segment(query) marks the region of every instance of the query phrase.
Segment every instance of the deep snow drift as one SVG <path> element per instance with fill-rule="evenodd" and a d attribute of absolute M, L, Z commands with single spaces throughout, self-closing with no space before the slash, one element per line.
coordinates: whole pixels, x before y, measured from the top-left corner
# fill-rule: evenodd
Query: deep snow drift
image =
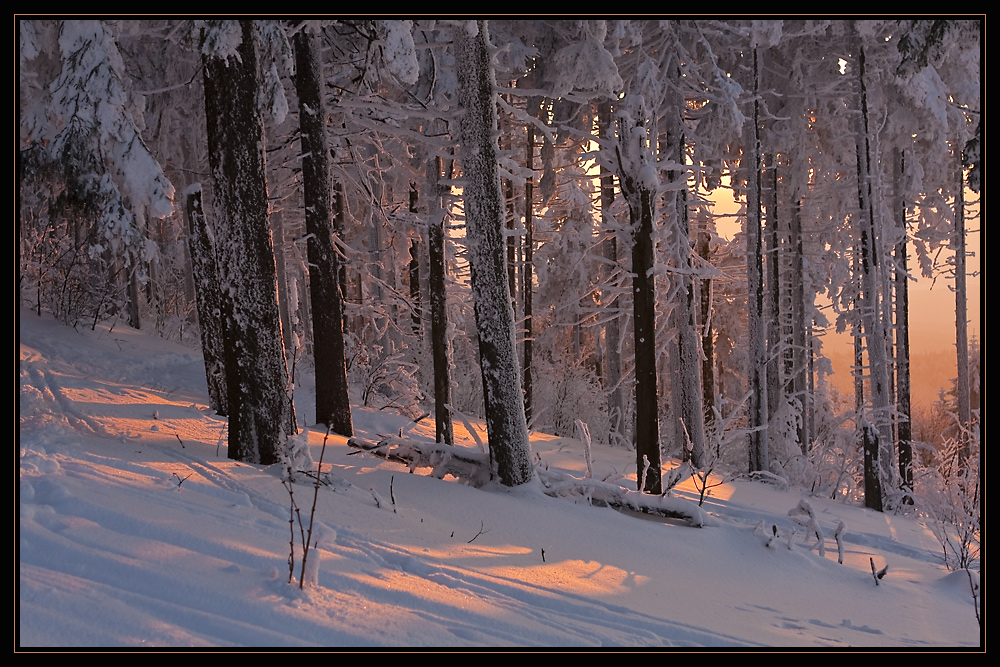
<path fill-rule="evenodd" d="M 119 326 L 78 332 L 21 309 L 19 327 L 18 647 L 819 647 L 957 648 L 982 646 L 967 573 L 946 571 L 937 540 L 921 522 L 743 480 L 717 486 L 705 504 L 712 524 L 701 528 L 643 518 L 543 494 L 537 482 L 513 490 L 496 487 L 477 489 L 349 449 L 343 438 L 330 436 L 322 461 L 330 483 L 319 488 L 314 531 L 320 544 L 308 557 L 318 568 L 315 585 L 288 584 L 289 500 L 277 467 L 249 466 L 225 458 L 225 421 L 208 409 L 202 361 L 198 352 Z M 382 411 L 355 408 L 357 434 L 371 441 L 386 433 L 433 441 L 433 424 Z M 543 465 L 583 478 L 587 469 L 581 442 L 534 433 L 531 446 Z M 621 484 L 634 488 L 633 452 L 593 445 L 594 478 L 622 475 Z M 814 510 L 825 536 L 825 553 L 787 514 L 805 499 Z M 300 424 L 313 418 L 307 380 L 299 383 L 296 406 Z M 307 522 L 314 487 L 305 479 L 293 487 Z M 838 564 L 833 530 L 844 521 L 844 564 Z M 317 461 L 325 434 L 313 428 L 308 440 Z M 689 480 L 674 495 L 698 502 Z M 868 559 L 889 572 L 876 586 Z M 455 432 L 466 446 L 476 445 L 458 421 Z"/>

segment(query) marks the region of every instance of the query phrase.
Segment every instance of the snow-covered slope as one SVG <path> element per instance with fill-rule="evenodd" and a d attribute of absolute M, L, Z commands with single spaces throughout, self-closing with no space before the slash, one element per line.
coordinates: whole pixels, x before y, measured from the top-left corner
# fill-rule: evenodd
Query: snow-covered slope
<path fill-rule="evenodd" d="M 537 482 L 516 489 L 473 488 L 351 450 L 342 437 L 330 437 L 322 460 L 330 482 L 318 490 L 314 529 L 319 545 L 308 558 L 318 564 L 317 583 L 302 590 L 289 582 L 290 504 L 278 467 L 250 466 L 226 458 L 225 421 L 209 410 L 199 353 L 119 326 L 78 332 L 22 309 L 19 325 L 18 647 L 237 647 L 881 647 L 944 648 L 982 646 L 967 574 L 946 572 L 935 537 L 914 518 L 884 514 L 738 479 L 715 488 L 705 505 L 713 524 L 699 529 L 543 495 Z M 400 415 L 357 408 L 353 420 L 361 438 L 397 435 L 433 440 L 433 424 L 414 424 Z M 583 478 L 586 470 L 583 446 L 576 440 L 533 434 L 532 447 L 542 464 Z M 633 453 L 594 445 L 594 478 L 613 477 L 634 488 Z M 825 536 L 825 552 L 787 514 L 804 499 L 813 508 Z M 293 488 L 306 523 L 315 489 L 304 480 Z M 296 397 L 300 423 L 312 413 L 307 379 Z M 313 459 L 318 461 L 325 434 L 317 428 L 309 436 Z M 832 533 L 841 520 L 845 523 L 843 565 Z M 868 559 L 889 572 L 876 586 Z M 698 500 L 689 481 L 675 495 Z M 476 447 L 463 426 L 455 425 L 464 445 Z"/>

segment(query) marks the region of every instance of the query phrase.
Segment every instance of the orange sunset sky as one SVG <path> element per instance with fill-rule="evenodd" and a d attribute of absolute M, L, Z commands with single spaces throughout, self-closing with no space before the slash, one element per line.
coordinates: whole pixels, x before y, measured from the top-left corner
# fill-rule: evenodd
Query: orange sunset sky
<path fill-rule="evenodd" d="M 919 405 L 929 406 L 938 396 L 940 388 L 949 386 L 957 371 L 954 278 L 950 276 L 940 276 L 935 279 L 920 278 L 910 283 L 910 305 L 909 312 L 912 386 L 911 401 L 915 407 Z M 980 253 L 981 237 L 978 204 L 974 207 L 967 204 L 967 214 L 966 227 L 969 256 L 967 260 L 967 308 L 969 337 L 982 340 Z M 824 353 L 832 362 L 835 374 L 830 378 L 846 395 L 853 395 L 853 381 L 850 368 L 853 361 L 853 344 L 850 336 L 829 331 L 824 340 Z M 724 195 L 716 199 L 715 214 L 730 216 L 723 218 L 718 228 L 722 235 L 731 238 L 741 223 L 737 217 L 740 205 L 729 196 Z M 978 202 L 978 196 L 966 190 L 966 202 Z M 947 255 L 943 251 L 938 261 L 943 263 Z"/>

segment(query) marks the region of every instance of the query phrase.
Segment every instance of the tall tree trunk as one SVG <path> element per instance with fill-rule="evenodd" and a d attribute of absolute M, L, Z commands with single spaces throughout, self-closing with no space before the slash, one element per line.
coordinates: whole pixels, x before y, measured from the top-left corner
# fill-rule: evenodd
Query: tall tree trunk
<path fill-rule="evenodd" d="M 525 183 L 525 206 L 524 210 L 525 230 L 525 237 L 522 245 L 524 258 L 522 266 L 522 284 L 521 288 L 524 320 L 524 332 L 522 382 L 526 420 L 530 425 L 533 412 L 533 269 L 534 230 L 533 215 L 533 177 L 527 176 Z M 534 170 L 534 128 L 529 122 L 526 126 L 526 166 L 529 171 Z"/>
<path fill-rule="evenodd" d="M 711 429 L 715 419 L 715 399 L 716 395 L 714 337 L 712 325 L 712 315 L 713 283 L 712 278 L 703 278 L 700 283 L 699 298 L 699 325 L 701 329 L 701 344 L 703 352 L 702 363 L 702 387 L 704 419 L 707 430 Z M 707 230 L 697 231 L 696 252 L 705 265 L 709 265 L 711 233 Z"/>
<path fill-rule="evenodd" d="M 808 367 L 807 352 L 806 311 L 804 278 L 804 259 L 801 217 L 801 201 L 796 190 L 793 195 L 793 206 L 789 230 L 789 244 L 792 255 L 791 278 L 791 360 L 791 395 L 799 404 L 800 421 L 797 434 L 801 452 L 806 455 L 808 449 L 809 437 L 807 405 L 811 399 L 811 394 L 807 389 L 807 377 Z"/>
<path fill-rule="evenodd" d="M 409 251 L 410 257 L 408 272 L 409 291 L 411 306 L 411 319 L 412 333 L 419 341 L 422 337 L 422 319 L 420 273 L 420 250 L 419 237 L 415 235 L 410 241 Z M 418 211 L 418 204 L 419 192 L 416 183 L 411 182 L 409 193 L 409 212 L 415 215 Z"/>
<path fill-rule="evenodd" d="M 497 140 L 498 130 L 498 114 L 495 94 L 496 84 L 486 20 L 476 21 L 476 35 L 463 26 L 455 29 L 456 62 L 458 67 L 459 103 L 463 111 L 460 122 L 466 223 L 471 273 L 471 283 L 478 334 L 487 427 L 491 457 L 501 483 L 509 487 L 527 483 L 533 475 L 516 348 L 514 317 L 506 274 L 504 231 L 505 205 L 500 183 Z"/>
<path fill-rule="evenodd" d="M 747 264 L 749 367 L 749 407 L 750 425 L 749 468 L 750 472 L 769 470 L 768 440 L 767 361 L 764 314 L 763 254 L 761 226 L 761 189 L 758 85 L 759 81 L 757 48 L 753 48 L 753 107 L 750 120 L 746 125 L 747 137 L 745 143 L 746 148 L 747 200 L 746 210 Z"/>
<path fill-rule="evenodd" d="M 290 352 L 293 355 L 301 351 L 293 349 L 292 336 L 292 315 L 290 309 L 286 271 L 286 262 L 284 257 L 285 233 L 285 226 L 282 211 L 278 210 L 269 215 L 269 222 L 272 228 L 272 235 L 275 251 L 276 278 L 278 287 L 277 295 L 282 332 L 283 347 L 286 351 L 286 358 Z"/>
<path fill-rule="evenodd" d="M 636 386 L 635 391 L 636 417 L 635 430 L 638 491 L 654 494 L 662 493 L 660 468 L 655 308 L 656 297 L 654 280 L 653 221 L 656 194 L 641 177 L 642 173 L 653 161 L 647 144 L 649 140 L 642 116 L 634 122 L 626 112 L 619 120 L 619 134 L 618 159 L 620 187 L 628 205 L 633 233 L 632 258 L 634 337 Z M 623 146 L 629 157 L 627 162 L 622 159 Z"/>
<path fill-rule="evenodd" d="M 621 374 L 621 319 L 617 316 L 606 317 L 604 328 L 604 357 L 606 361 L 605 385 L 608 399 L 608 410 L 610 426 L 609 443 L 627 442 L 627 428 L 625 422 L 625 400 Z M 605 161 L 600 161 L 600 200 L 603 230 L 607 237 L 602 245 L 602 252 L 608 267 L 617 267 L 618 261 L 617 236 L 616 231 L 617 225 L 612 214 L 612 208 L 615 196 L 614 183 L 614 174 L 609 170 Z M 598 107 L 598 128 L 600 139 L 610 139 L 612 106 L 610 100 L 603 100 Z M 602 307 L 616 313 L 621 308 L 620 295 L 613 290 L 607 295 L 602 295 Z"/>
<path fill-rule="evenodd" d="M 687 205 L 686 173 L 680 169 L 667 171 L 668 188 L 674 189 L 670 197 L 673 201 L 672 209 L 669 213 L 672 219 L 674 260 L 677 271 L 675 278 L 680 284 L 675 305 L 677 342 L 677 386 L 680 391 L 675 401 L 678 405 L 680 422 L 683 426 L 681 436 L 687 440 L 692 465 L 699 469 L 705 462 L 705 437 L 701 377 L 702 348 L 697 325 L 693 269 L 691 259 L 692 246 Z M 682 166 L 685 160 L 682 112 L 678 107 L 669 112 L 674 125 L 667 137 L 668 145 L 667 158 Z"/>
<path fill-rule="evenodd" d="M 765 231 L 765 279 L 766 293 L 765 304 L 766 308 L 765 325 L 768 358 L 767 367 L 767 390 L 769 419 L 775 419 L 783 399 L 782 367 L 783 345 L 780 272 L 781 257 L 780 238 L 777 205 L 778 198 L 777 189 L 778 183 L 776 154 L 770 153 L 764 156 L 764 165 L 762 170 L 767 176 L 768 185 L 762 192 L 766 195 L 764 227 Z"/>
<path fill-rule="evenodd" d="M 899 472 L 905 502 L 912 504 L 911 494 L 913 490 L 911 409 L 910 396 L 910 363 L 908 309 L 907 243 L 906 220 L 906 204 L 901 191 L 903 176 L 905 172 L 905 155 L 901 151 L 894 160 L 897 203 L 896 217 L 899 230 L 899 240 L 896 245 L 896 270 L 895 274 L 896 300 L 895 308 L 896 314 L 896 395 L 898 419 L 897 442 Z"/>
<path fill-rule="evenodd" d="M 444 222 L 445 212 L 442 201 L 448 186 L 441 184 L 441 157 L 432 162 L 428 161 L 428 171 L 433 167 L 433 177 L 428 179 L 430 188 L 436 195 L 432 198 L 428 226 L 428 281 L 431 333 L 431 341 L 434 375 L 436 442 L 450 445 L 455 444 L 450 410 L 451 392 L 447 333 L 446 264 Z M 449 172 L 453 169 L 453 161 L 449 162 Z"/>
<path fill-rule="evenodd" d="M 224 361 L 224 331 L 223 302 L 217 266 L 214 236 L 203 213 L 201 185 L 196 185 L 188 189 L 186 207 L 189 231 L 188 246 L 191 263 L 197 311 L 210 405 L 221 416 L 228 415 L 228 402 Z"/>
<path fill-rule="evenodd" d="M 971 423 L 967 303 L 966 273 L 967 269 L 964 198 L 965 177 L 960 152 L 956 151 L 959 157 L 958 180 L 954 203 L 954 249 L 955 257 L 956 343 L 957 356 L 956 403 L 959 428 L 959 436 L 961 444 L 959 465 L 963 470 L 970 453 L 970 445 L 969 430 Z"/>
<path fill-rule="evenodd" d="M 878 433 L 877 443 L 880 448 L 889 447 L 891 442 L 891 423 L 889 411 L 889 362 L 886 350 L 886 336 L 880 289 L 883 267 L 880 246 L 880 225 L 875 213 L 873 179 L 864 48 L 860 46 L 857 57 L 861 107 L 860 124 L 857 137 L 858 149 L 859 219 L 861 250 L 861 315 L 863 321 L 869 374 L 872 413 L 871 424 Z M 891 473 L 891 451 L 878 451 L 881 476 L 888 477 Z M 866 506 L 874 507 L 874 500 L 866 498 Z M 877 504 L 880 511 L 883 504 L 881 497 Z M 866 443 L 871 443 L 872 438 L 865 436 Z"/>
<path fill-rule="evenodd" d="M 343 308 L 338 281 L 340 261 L 332 236 L 332 208 L 328 144 L 326 134 L 322 68 L 319 57 L 319 39 L 316 34 L 304 29 L 297 32 L 293 40 L 296 63 L 295 85 L 298 98 L 302 159 L 303 185 L 307 246 L 316 384 L 316 423 L 326 425 L 333 432 L 346 436 L 354 435 L 346 371 L 346 352 L 343 331 Z"/>
<path fill-rule="evenodd" d="M 225 326 L 225 363 L 229 409 L 229 456 L 235 460 L 266 465 L 278 462 L 281 447 L 294 426 L 293 408 L 285 387 L 288 380 L 283 350 L 276 294 L 275 262 L 268 220 L 268 203 L 262 114 L 258 106 L 259 73 L 254 22 L 240 21 L 242 38 L 237 57 L 227 58 L 204 53 L 203 66 L 209 157 L 214 183 L 214 205 L 217 237 L 225 241 L 219 248 L 221 292 L 231 300 L 231 316 Z"/>

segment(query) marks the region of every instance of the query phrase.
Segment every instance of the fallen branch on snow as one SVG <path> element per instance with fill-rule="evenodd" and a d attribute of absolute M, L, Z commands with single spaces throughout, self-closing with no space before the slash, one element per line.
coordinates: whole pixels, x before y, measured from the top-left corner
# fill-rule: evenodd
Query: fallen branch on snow
<path fill-rule="evenodd" d="M 629 490 L 619 485 L 592 479 L 581 479 L 565 474 L 540 469 L 536 471 L 546 494 L 553 497 L 562 497 L 585 498 L 592 504 L 611 507 L 618 510 L 626 509 L 654 516 L 682 520 L 692 526 L 700 527 L 711 524 L 708 514 L 694 503 L 680 498 L 669 497 L 664 495 L 652 495 Z"/>
<path fill-rule="evenodd" d="M 699 527 L 712 524 L 708 514 L 693 502 L 664 495 L 652 495 L 629 490 L 620 485 L 591 478 L 580 479 L 563 473 L 536 468 L 543 492 L 548 496 L 587 500 L 591 504 L 611 507 L 618 510 L 629 510 L 659 517 L 681 520 L 692 526 Z M 473 449 L 392 437 L 386 437 L 376 443 L 353 437 L 348 439 L 348 446 L 409 466 L 411 473 L 420 468 L 432 468 L 432 476 L 440 479 L 449 474 L 477 489 L 490 481 L 490 463 L 488 455 Z"/>

